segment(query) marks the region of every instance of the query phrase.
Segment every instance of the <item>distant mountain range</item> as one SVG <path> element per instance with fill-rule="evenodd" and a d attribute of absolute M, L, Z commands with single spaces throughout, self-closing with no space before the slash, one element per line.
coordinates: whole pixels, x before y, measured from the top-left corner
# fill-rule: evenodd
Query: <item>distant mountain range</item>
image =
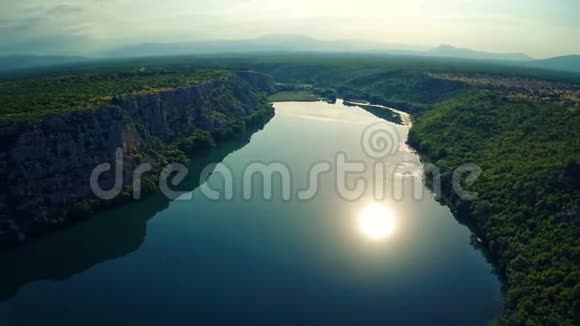
<path fill-rule="evenodd" d="M 535 60 L 528 63 L 531 66 L 546 69 L 577 72 L 580 73 L 580 55 L 568 55 L 566 56 L 561 56 L 544 59 L 539 60 Z"/>
<path fill-rule="evenodd" d="M 496 53 L 490 52 L 476 51 L 471 49 L 461 48 L 457 48 L 450 45 L 442 45 L 430 50 L 427 55 L 447 57 L 474 59 L 494 60 L 511 61 L 528 61 L 533 59 L 527 55 L 523 53 Z"/>
<path fill-rule="evenodd" d="M 116 49 L 99 55 L 105 57 L 131 57 L 194 54 L 229 53 L 272 52 L 332 52 L 388 54 L 455 58 L 506 62 L 512 64 L 549 69 L 580 72 L 580 60 L 578 55 L 573 55 L 540 60 L 536 60 L 523 53 L 499 53 L 479 51 L 463 48 L 459 48 L 448 45 L 441 45 L 431 49 L 404 45 L 342 40 L 338 41 L 332 41 L 320 40 L 306 36 L 296 35 L 270 35 L 247 40 L 225 40 L 177 43 L 152 43 L 133 45 Z"/>
<path fill-rule="evenodd" d="M 400 45 L 346 40 L 332 41 L 320 40 L 306 36 L 296 35 L 269 35 L 258 38 L 246 40 L 224 40 L 178 43 L 152 43 L 132 45 L 100 54 L 105 57 L 125 57 L 194 54 L 223 53 L 274 52 L 358 52 L 429 56 L 492 60 L 517 61 L 528 61 L 533 59 L 522 53 L 500 53 L 484 52 L 461 48 L 457 48 L 450 45 L 441 45 L 432 49 Z"/>
<path fill-rule="evenodd" d="M 493 61 L 514 65 L 575 72 L 580 72 L 580 55 L 571 55 L 538 60 L 534 59 L 523 53 L 499 53 L 478 51 L 470 49 L 454 47 L 450 45 L 441 45 L 432 49 L 396 44 L 387 44 L 359 41 L 328 41 L 300 35 L 268 35 L 259 38 L 244 40 L 226 40 L 166 43 L 148 43 L 131 45 L 104 52 L 94 54 L 92 59 L 81 57 L 51 56 L 32 56 L 28 55 L 0 57 L 0 71 L 82 62 L 89 60 L 115 58 L 197 54 L 228 53 L 277 52 L 330 52 L 383 54 L 454 58 Z"/>
<path fill-rule="evenodd" d="M 274 52 L 366 52 L 380 49 L 385 50 L 405 49 L 405 45 L 387 45 L 368 42 L 342 40 L 336 41 L 330 41 L 322 40 L 300 35 L 268 35 L 254 39 L 238 40 L 223 40 L 188 42 L 170 43 L 150 43 L 131 45 L 99 54 L 105 57 L 125 57 L 148 56 L 192 54 L 231 53 Z"/>

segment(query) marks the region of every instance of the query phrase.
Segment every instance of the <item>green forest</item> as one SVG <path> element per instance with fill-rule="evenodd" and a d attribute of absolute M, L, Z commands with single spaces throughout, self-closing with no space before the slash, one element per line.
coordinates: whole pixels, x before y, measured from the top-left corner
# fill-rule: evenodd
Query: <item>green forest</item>
<path fill-rule="evenodd" d="M 191 86 L 206 81 L 224 77 L 228 73 L 219 70 L 203 69 L 172 70 L 161 67 L 155 70 L 132 65 L 130 66 L 120 66 L 118 70 L 100 71 L 99 67 L 80 71 L 57 71 L 36 75 L 9 77 L 0 80 L 0 121 L 24 121 L 52 114 L 70 111 L 96 108 L 110 105 L 112 98 L 130 95 L 153 93 L 174 88 Z"/>
<path fill-rule="evenodd" d="M 572 324 L 580 309 L 580 242 L 579 212 L 580 202 L 580 115 L 578 108 L 561 107 L 525 101 L 504 99 L 497 94 L 484 93 L 451 100 L 438 104 L 419 118 L 411 133 L 409 141 L 424 157 L 433 162 L 441 169 L 444 201 L 452 207 L 458 219 L 468 225 L 484 240 L 483 251 L 494 264 L 499 275 L 504 279 L 507 292 L 505 298 L 506 320 L 507 324 L 546 325 Z M 458 197 L 451 187 L 451 174 L 459 165 L 472 162 L 480 166 L 483 173 L 470 189 L 479 195 L 475 201 L 465 201 Z"/>

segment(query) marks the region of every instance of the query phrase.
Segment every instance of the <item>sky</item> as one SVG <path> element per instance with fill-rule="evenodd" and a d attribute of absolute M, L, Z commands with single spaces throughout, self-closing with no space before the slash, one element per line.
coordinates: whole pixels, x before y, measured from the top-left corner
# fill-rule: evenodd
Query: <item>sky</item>
<path fill-rule="evenodd" d="M 522 52 L 538 58 L 569 54 L 580 54 L 580 0 L 356 0 L 350 1 L 332 0 L 164 0 L 0 0 L 0 54 L 88 54 L 140 43 L 163 42 L 181 42 L 218 39 L 249 39 L 269 34 L 299 34 L 326 40 L 361 40 L 379 43 L 431 47 L 443 44 L 494 52 Z"/>

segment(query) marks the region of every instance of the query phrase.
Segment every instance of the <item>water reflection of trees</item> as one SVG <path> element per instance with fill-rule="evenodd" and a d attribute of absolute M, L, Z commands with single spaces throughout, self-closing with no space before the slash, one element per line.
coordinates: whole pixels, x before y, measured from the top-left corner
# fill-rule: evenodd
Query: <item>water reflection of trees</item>
<path fill-rule="evenodd" d="M 118 208 L 105 211 L 86 221 L 35 240 L 13 251 L 0 254 L 0 300 L 7 300 L 15 296 L 22 287 L 34 281 L 47 280 L 63 281 L 76 274 L 81 273 L 100 263 L 128 255 L 135 251 L 141 246 L 145 239 L 148 221 L 170 205 L 170 200 L 160 193 L 155 193 L 137 202 L 133 202 Z M 192 191 L 200 185 L 199 177 L 201 172 L 208 164 L 221 162 L 227 155 L 243 147 L 248 144 L 252 132 L 248 132 L 246 136 L 222 144 L 217 148 L 192 159 L 188 176 L 181 184 L 179 188 L 188 191 Z"/>

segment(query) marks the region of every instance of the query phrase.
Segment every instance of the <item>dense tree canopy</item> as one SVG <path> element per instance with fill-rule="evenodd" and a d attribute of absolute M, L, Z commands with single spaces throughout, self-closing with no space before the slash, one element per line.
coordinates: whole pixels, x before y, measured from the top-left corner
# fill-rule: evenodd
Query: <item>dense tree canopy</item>
<path fill-rule="evenodd" d="M 95 108 L 110 105 L 110 101 L 114 98 L 129 95 L 151 93 L 173 88 L 189 86 L 224 76 L 225 72 L 204 69 L 172 70 L 157 70 L 151 71 L 145 68 L 130 69 L 128 66 L 117 71 L 109 71 L 103 72 L 96 70 L 66 72 L 52 72 L 37 76 L 30 76 L 0 80 L 0 121 L 28 120 L 51 114 L 69 111 Z"/>

